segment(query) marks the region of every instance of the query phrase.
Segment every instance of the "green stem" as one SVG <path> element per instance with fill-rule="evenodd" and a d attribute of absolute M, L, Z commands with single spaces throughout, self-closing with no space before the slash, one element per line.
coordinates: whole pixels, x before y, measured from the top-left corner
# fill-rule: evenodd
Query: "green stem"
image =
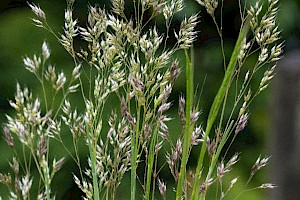
<path fill-rule="evenodd" d="M 50 195 L 51 191 L 50 186 L 49 173 L 48 162 L 47 165 L 47 171 L 44 170 L 45 187 L 46 197 L 47 200 L 51 200 L 51 196 Z"/>
<path fill-rule="evenodd" d="M 190 118 L 193 102 L 193 66 L 190 60 L 187 50 L 185 50 L 186 62 L 186 90 L 186 99 L 187 97 L 186 104 L 185 131 L 183 147 L 182 152 L 182 158 L 181 162 L 180 171 L 177 187 L 176 194 L 176 200 L 178 200 L 182 199 L 183 190 L 184 182 L 186 174 L 186 167 L 188 159 L 188 156 L 190 145 L 192 134 L 192 130 L 190 122 Z"/>
<path fill-rule="evenodd" d="M 206 127 L 204 139 L 201 150 L 200 155 L 197 166 L 195 176 L 196 177 L 194 182 L 192 194 L 192 199 L 197 200 L 198 200 L 199 176 L 203 166 L 203 162 L 207 147 L 207 142 L 208 136 L 215 121 L 218 114 L 219 109 L 221 105 L 227 90 L 229 88 L 233 74 L 234 74 L 235 68 L 238 58 L 239 53 L 242 45 L 243 40 L 246 36 L 249 28 L 249 20 L 247 20 L 244 25 L 240 32 L 234 49 L 224 77 L 221 85 L 216 95 L 210 110 Z M 205 199 L 204 195 L 201 199 Z"/>
<path fill-rule="evenodd" d="M 219 145 L 218 146 L 217 150 L 212 157 L 211 165 L 210 165 L 209 169 L 206 179 L 207 182 L 209 180 L 213 171 L 215 167 L 221 152 L 221 151 L 223 148 L 227 140 L 229 135 L 232 130 L 233 124 L 234 126 L 234 121 L 231 121 L 231 122 L 228 128 L 224 133 L 224 136 L 223 134 L 222 139 Z"/>
<path fill-rule="evenodd" d="M 135 200 L 136 186 L 136 160 L 135 157 L 136 159 L 135 151 L 136 153 L 135 139 L 136 141 L 135 136 L 133 132 L 131 138 L 132 139 L 131 144 L 131 200 Z"/>
<path fill-rule="evenodd" d="M 88 138 L 89 148 L 89 152 L 91 160 L 92 173 L 93 183 L 94 195 L 93 193 L 94 199 L 94 200 L 98 200 L 100 199 L 99 192 L 98 179 L 96 169 L 96 146 L 93 141 L 91 137 L 91 133 L 92 134 L 89 130 L 89 125 L 90 124 L 86 123 L 86 133 Z"/>
<path fill-rule="evenodd" d="M 140 115 L 140 107 L 138 104 L 137 113 L 137 120 L 135 130 L 131 135 L 131 200 L 135 200 L 136 190 L 136 180 L 137 158 L 137 154 L 138 148 L 137 150 L 137 145 L 138 139 L 137 141 L 139 131 Z"/>
<path fill-rule="evenodd" d="M 151 139 L 149 151 L 149 155 L 147 161 L 147 174 L 146 185 L 145 200 L 150 200 L 150 196 L 151 182 L 152 178 L 153 166 L 155 154 L 155 147 L 157 139 L 157 131 L 158 133 L 157 126 L 156 128 L 153 135 Z"/>

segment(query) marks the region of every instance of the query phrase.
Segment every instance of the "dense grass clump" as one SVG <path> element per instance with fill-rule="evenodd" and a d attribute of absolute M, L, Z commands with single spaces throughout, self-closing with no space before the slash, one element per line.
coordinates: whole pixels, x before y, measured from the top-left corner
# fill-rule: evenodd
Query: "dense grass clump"
<path fill-rule="evenodd" d="M 83 199 L 118 199 L 118 189 L 126 173 L 130 174 L 130 183 L 128 187 L 131 199 L 155 199 L 159 195 L 164 199 L 170 199 L 206 199 L 211 189 L 217 199 L 224 199 L 237 181 L 237 177 L 226 181 L 225 177 L 239 160 L 237 153 L 228 159 L 227 151 L 237 136 L 246 126 L 250 116 L 249 107 L 251 103 L 268 85 L 274 74 L 276 63 L 281 57 L 283 44 L 279 42 L 281 33 L 276 24 L 277 4 L 279 0 L 269 0 L 264 3 L 259 2 L 248 8 L 240 8 L 241 28 L 228 64 L 225 58 L 222 30 L 222 21 L 218 22 L 215 16 L 216 9 L 223 10 L 223 1 L 211 0 L 196 0 L 212 18 L 220 38 L 225 72 L 223 80 L 213 101 L 207 119 L 202 123 L 198 120 L 201 113 L 194 89 L 194 64 L 195 60 L 191 47 L 198 34 L 196 27 L 199 22 L 199 14 L 193 14 L 183 19 L 178 30 L 172 30 L 171 22 L 174 16 L 184 8 L 184 0 L 132 0 L 134 10 L 131 17 L 125 14 L 125 0 L 112 0 L 112 9 L 107 11 L 99 6 L 89 6 L 86 27 L 79 26 L 78 20 L 73 17 L 73 0 L 68 0 L 65 15 L 63 33 L 58 35 L 51 29 L 44 12 L 38 5 L 28 3 L 37 18 L 32 19 L 36 26 L 47 30 L 53 34 L 69 54 L 74 62 L 74 67 L 69 73 L 58 71 L 50 62 L 51 51 L 47 42 L 42 43 L 42 54 L 24 58 L 24 64 L 27 70 L 35 75 L 42 89 L 42 95 L 37 97 L 28 89 L 18 84 L 15 99 L 9 103 L 16 111 L 15 115 L 7 117 L 7 122 L 4 126 L 4 135 L 8 145 L 14 150 L 17 144 L 22 146 L 21 153 L 16 151 L 11 163 L 12 173 L 0 173 L 0 182 L 8 186 L 9 194 L 5 199 L 55 199 L 56 192 L 52 188 L 53 178 L 64 165 L 65 159 L 72 159 L 80 171 L 77 175 L 70 169 L 75 183 L 82 192 Z M 178 116 L 170 116 L 168 112 L 173 103 L 170 99 L 173 87 L 181 71 L 185 72 L 186 80 L 186 94 L 179 97 Z M 254 188 L 247 188 L 248 184 L 257 171 L 268 163 L 268 158 L 259 158 L 252 167 L 249 179 L 243 192 L 259 189 L 274 188 L 273 184 L 266 183 Z M 58 160 L 50 155 L 53 150 L 52 141 L 58 141 L 69 155 Z M 168 128 L 168 122 L 177 117 L 182 128 L 175 141 Z M 158 16 L 164 17 L 165 23 L 165 32 L 161 33 L 156 26 L 149 26 L 149 22 Z M 194 169 L 188 165 L 192 148 L 199 146 L 200 151 Z M 163 168 L 168 168 L 173 179 L 173 189 L 161 178 L 160 174 Z M 80 93 L 84 109 L 77 109 L 70 99 L 73 93 Z M 182 70 L 180 62 L 174 57 L 177 52 L 184 53 L 186 67 Z M 255 65 L 246 69 L 245 62 L 249 57 L 257 56 Z M 261 70 L 265 71 L 259 85 L 252 84 L 253 78 L 257 76 Z M 80 48 L 74 48 L 74 38 L 80 38 L 85 45 Z M 61 135 L 70 133 L 72 140 L 71 147 Z M 176 42 L 173 46 L 167 45 L 170 38 L 175 38 Z M 229 117 L 225 119 L 225 108 L 231 110 Z M 38 188 L 37 192 L 30 192 L 33 185 Z M 104 111 L 111 107 L 109 118 Z M 138 193 L 138 188 L 142 188 L 142 198 Z M 233 101 L 226 98 L 234 93 Z M 116 104 L 109 104 L 112 98 Z M 82 152 L 87 152 L 87 156 L 82 156 Z M 33 176 L 32 170 L 38 170 Z"/>

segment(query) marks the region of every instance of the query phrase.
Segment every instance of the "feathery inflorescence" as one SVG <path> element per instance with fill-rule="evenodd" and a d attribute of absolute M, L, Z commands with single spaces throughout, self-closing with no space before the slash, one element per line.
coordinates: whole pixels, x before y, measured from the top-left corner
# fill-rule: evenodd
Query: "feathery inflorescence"
<path fill-rule="evenodd" d="M 201 114 L 198 104 L 194 103 L 193 98 L 180 96 L 178 104 L 178 116 L 182 129 L 175 141 L 169 125 L 172 118 L 169 111 L 173 104 L 170 98 L 176 81 L 181 72 L 179 59 L 173 58 L 180 49 L 186 52 L 186 71 L 193 69 L 188 52 L 198 35 L 197 26 L 199 22 L 199 14 L 193 14 L 183 19 L 178 30 L 171 31 L 172 20 L 176 13 L 184 11 L 184 0 L 149 0 L 133 1 L 134 11 L 129 19 L 126 13 L 126 2 L 122 0 L 112 0 L 112 9 L 108 11 L 98 6 L 88 6 L 87 24 L 83 27 L 74 16 L 73 9 L 74 0 L 67 0 L 62 34 L 55 34 L 48 24 L 45 12 L 37 5 L 28 3 L 37 18 L 32 19 L 35 25 L 51 32 L 70 55 L 74 62 L 73 71 L 65 73 L 50 63 L 51 51 L 48 43 L 44 42 L 41 49 L 41 54 L 23 58 L 24 67 L 36 77 L 42 88 L 42 95 L 37 97 L 27 88 L 17 84 L 15 99 L 9 103 L 17 114 L 12 116 L 7 115 L 7 122 L 3 127 L 4 137 L 9 147 L 16 148 L 16 144 L 21 144 L 24 158 L 29 157 L 22 162 L 17 152 L 10 165 L 14 175 L 0 173 L 0 182 L 8 186 L 10 199 L 32 199 L 31 189 L 34 184 L 38 185 L 37 200 L 55 199 L 55 193 L 52 189 L 53 177 L 59 172 L 67 158 L 63 157 L 57 160 L 51 156 L 52 147 L 49 142 L 53 140 L 60 142 L 79 169 L 78 175 L 71 171 L 75 183 L 84 195 L 83 199 L 116 199 L 118 189 L 126 172 L 130 171 L 131 177 L 130 185 L 131 199 L 136 199 L 137 184 L 141 183 L 145 199 L 154 198 L 156 186 L 163 199 L 168 199 L 167 183 L 158 178 L 165 164 L 168 167 L 177 187 L 176 199 L 204 198 L 209 187 L 215 183 L 221 187 L 215 196 L 223 199 L 239 179 L 235 177 L 229 181 L 225 191 L 223 185 L 224 179 L 238 160 L 238 154 L 234 154 L 227 162 L 227 150 L 223 149 L 227 143 L 230 147 L 236 136 L 244 130 L 250 117 L 249 107 L 254 98 L 267 87 L 274 75 L 277 61 L 281 58 L 284 44 L 280 40 L 280 31 L 276 23 L 277 5 L 279 0 L 269 0 L 265 3 L 259 2 L 247 9 L 247 16 L 242 16 L 241 34 L 246 32 L 238 42 L 232 55 L 235 62 L 223 97 L 216 96 L 224 105 L 215 133 L 211 136 L 203 124 L 198 124 Z M 194 147 L 200 144 L 207 153 L 209 162 L 206 167 L 200 164 L 199 170 L 190 170 L 189 176 L 185 174 L 188 161 Z M 218 0 L 196 0 L 213 19 L 221 38 L 221 47 L 224 54 L 222 26 L 218 24 L 215 14 L 221 8 Z M 258 159 L 251 169 L 249 182 L 256 173 L 268 163 L 269 158 Z M 156 25 L 148 24 L 159 15 L 165 20 L 166 32 L 161 34 Z M 70 99 L 70 93 L 81 93 L 84 110 L 78 109 Z M 256 91 L 251 86 L 253 78 L 259 70 L 264 70 L 264 74 Z M 246 60 L 251 56 L 256 56 L 256 64 L 251 68 L 244 70 Z M 80 145 L 83 142 L 88 153 L 84 162 L 80 156 Z M 229 105 L 232 109 L 228 121 L 224 123 L 224 111 Z M 276 186 L 267 182 L 254 189 L 271 189 Z M 69 146 L 62 135 L 69 131 L 73 146 Z M 233 103 L 225 100 L 233 87 L 235 95 Z M 80 48 L 76 46 L 77 39 L 82 40 L 86 45 Z M 38 177 L 31 175 L 32 164 L 37 169 Z M 240 86 L 232 84 L 242 76 L 244 80 Z M 175 45 L 169 45 L 170 33 L 176 40 Z M 105 109 L 113 107 L 108 120 Z M 136 172 L 144 167 L 145 174 L 141 175 Z M 108 106 L 112 98 L 116 97 L 117 101 Z M 192 77 L 187 77 L 187 81 L 193 81 Z M 191 87 L 187 86 L 189 91 L 193 92 Z M 149 20 L 145 21 L 146 12 Z M 265 69 L 264 65 L 273 66 Z M 160 165 L 161 156 L 164 164 Z"/>

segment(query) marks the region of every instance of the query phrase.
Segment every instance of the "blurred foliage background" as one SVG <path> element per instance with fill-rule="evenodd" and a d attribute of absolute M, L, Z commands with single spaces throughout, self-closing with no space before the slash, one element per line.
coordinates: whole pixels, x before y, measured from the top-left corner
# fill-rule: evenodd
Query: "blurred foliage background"
<path fill-rule="evenodd" d="M 29 87 L 35 94 L 39 94 L 41 90 L 32 74 L 26 71 L 21 58 L 26 55 L 30 56 L 40 53 L 41 45 L 45 39 L 51 47 L 51 63 L 55 65 L 57 69 L 71 70 L 74 65 L 71 58 L 57 41 L 55 37 L 45 30 L 33 26 L 30 18 L 34 17 L 26 2 L 21 0 L 1 0 L 0 5 L 0 123 L 3 124 L 6 120 L 5 115 L 13 113 L 7 101 L 14 99 L 16 85 L 17 81 L 23 86 Z M 224 73 L 220 48 L 220 43 L 217 33 L 210 16 L 193 0 L 186 0 L 186 5 L 184 10 L 175 17 L 173 24 L 174 28 L 178 27 L 183 17 L 200 11 L 201 21 L 198 27 L 199 33 L 198 40 L 194 43 L 195 65 L 195 83 L 198 89 L 196 94 L 200 99 L 200 106 L 203 112 L 200 121 L 204 123 L 214 96 L 221 82 Z M 229 180 L 236 176 L 240 177 L 238 183 L 231 192 L 229 199 L 236 196 L 244 187 L 252 165 L 259 155 L 268 155 L 266 143 L 272 133 L 268 131 L 270 114 L 268 111 L 270 106 L 269 100 L 272 93 L 268 90 L 260 95 L 251 106 L 251 115 L 247 128 L 239 134 L 228 155 L 240 152 L 240 160 L 231 173 Z M 279 22 L 286 45 L 286 52 L 300 47 L 300 1 L 294 0 L 286 0 L 280 2 Z M 228 60 L 232 51 L 239 29 L 240 22 L 238 0 L 224 0 L 224 33 L 225 51 Z M 57 176 L 53 185 L 53 191 L 57 191 L 57 199 L 78 199 L 80 194 L 73 182 L 71 173 L 77 173 L 77 168 L 71 162 L 67 162 L 63 169 Z M 55 32 L 62 33 L 62 29 L 66 2 L 62 0 L 34 0 L 34 4 L 39 4 L 46 14 L 48 22 Z M 110 0 L 76 0 L 74 6 L 74 17 L 79 19 L 80 25 L 84 26 L 87 16 L 87 4 L 97 4 L 110 10 Z M 13 151 L 7 145 L 1 135 L 0 140 L 0 172 L 9 172 L 9 162 L 12 158 Z M 179 94 L 185 94 L 184 69 L 176 84 L 172 98 L 174 102 L 170 115 L 175 118 L 177 111 L 177 101 Z M 266 199 L 266 191 L 254 191 L 246 195 L 242 195 L 239 199 Z M 250 185 L 254 188 L 267 180 L 267 174 L 265 170 L 257 175 Z M 128 199 L 129 195 L 126 185 L 127 177 L 124 177 L 123 183 L 120 188 L 121 199 Z M 54 154 L 59 158 L 67 153 L 59 144 L 53 144 Z M 176 130 L 180 130 L 180 123 L 176 120 L 170 124 L 170 132 L 176 134 Z M 173 186 L 168 184 L 168 179 L 172 179 L 166 166 L 162 173 L 169 189 Z M 164 25 L 162 18 L 154 21 L 160 31 Z M 179 54 L 177 56 L 184 67 L 184 58 Z M 5 194 L 5 188 L 0 185 L 0 194 Z M 193 151 L 192 159 L 197 157 L 197 151 Z M 192 168 L 197 163 L 191 163 Z M 216 19 L 220 19 L 219 13 Z M 247 5 L 252 1 L 248 0 Z"/>

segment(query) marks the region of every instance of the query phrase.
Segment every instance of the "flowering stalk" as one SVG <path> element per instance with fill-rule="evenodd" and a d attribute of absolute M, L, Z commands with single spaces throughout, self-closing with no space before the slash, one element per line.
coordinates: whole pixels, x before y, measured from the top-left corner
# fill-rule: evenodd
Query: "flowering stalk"
<path fill-rule="evenodd" d="M 91 136 L 92 136 L 90 131 L 88 122 L 86 122 L 86 132 L 88 140 L 89 154 L 90 154 L 91 162 L 92 173 L 93 185 L 93 194 L 94 200 L 99 200 L 99 193 L 98 178 L 96 168 L 96 149 Z"/>
<path fill-rule="evenodd" d="M 238 59 L 238 56 L 243 43 L 243 40 L 246 36 L 248 32 L 249 28 L 249 20 L 246 20 L 240 32 L 234 49 L 229 63 L 226 71 L 221 85 L 211 107 L 209 114 L 203 142 L 196 170 L 194 186 L 193 184 L 192 200 L 193 199 L 197 200 L 198 199 L 199 178 L 197 178 L 200 174 L 203 164 L 203 162 L 207 147 L 207 140 L 212 127 L 218 114 L 219 109 L 225 96 L 228 89 L 233 76 Z M 204 195 L 201 199 L 205 199 Z"/>
<path fill-rule="evenodd" d="M 42 157 L 41 165 L 43 172 L 43 176 L 45 188 L 45 191 L 47 200 L 51 200 L 50 194 L 51 192 L 50 182 L 51 183 L 49 172 L 48 162 L 46 160 L 45 156 Z"/>
<path fill-rule="evenodd" d="M 212 174 L 214 169 L 215 169 L 216 165 L 220 155 L 221 151 L 223 148 L 225 144 L 232 129 L 230 128 L 232 128 L 234 123 L 232 122 L 234 121 L 232 121 L 229 126 L 226 130 L 218 147 L 216 152 L 212 157 L 210 166 L 207 174 L 206 179 L 205 181 L 208 182 L 211 177 Z"/>
<path fill-rule="evenodd" d="M 186 167 L 188 159 L 188 155 L 189 151 L 190 143 L 192 136 L 192 131 L 193 129 L 191 125 L 191 112 L 192 110 L 194 90 L 193 85 L 193 66 L 188 54 L 188 52 L 185 48 L 186 66 L 186 94 L 187 98 L 186 105 L 185 126 L 185 131 L 183 147 L 182 152 L 182 158 L 181 162 L 180 171 L 177 187 L 176 194 L 176 200 L 180 200 L 182 197 L 183 190 L 185 177 L 186 175 Z"/>
<path fill-rule="evenodd" d="M 131 137 L 132 138 L 131 145 L 131 153 L 132 151 L 131 158 L 131 200 L 135 200 L 136 190 L 136 174 L 137 166 L 138 146 L 137 142 L 138 142 L 139 125 L 140 121 L 140 106 L 138 106 L 137 111 L 137 121 L 135 127 L 136 128 L 134 132 L 132 132 Z"/>
<path fill-rule="evenodd" d="M 147 172 L 146 185 L 145 200 L 150 200 L 150 193 L 152 178 L 153 167 L 155 155 L 155 146 L 157 142 L 157 132 L 158 134 L 157 126 L 152 136 L 150 145 L 149 150 L 149 154 L 147 160 Z"/>

